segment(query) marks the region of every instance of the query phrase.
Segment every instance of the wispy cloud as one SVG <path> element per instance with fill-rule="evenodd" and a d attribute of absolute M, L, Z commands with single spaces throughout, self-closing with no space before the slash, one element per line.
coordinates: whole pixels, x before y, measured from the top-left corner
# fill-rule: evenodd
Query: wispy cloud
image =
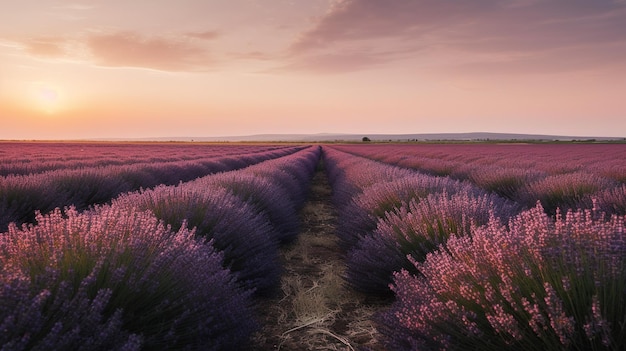
<path fill-rule="evenodd" d="M 30 54 L 35 56 L 55 58 L 58 57 L 64 57 L 67 53 L 65 47 L 66 41 L 64 38 L 50 37 L 39 37 L 41 38 L 29 39 L 22 43 L 26 51 Z"/>
<path fill-rule="evenodd" d="M 361 53 L 356 54 L 352 53 L 321 53 L 317 54 L 306 55 L 300 58 L 291 61 L 274 71 L 306 71 L 321 74 L 332 74 L 358 71 L 367 68 L 382 64 L 388 60 L 385 57 L 375 54 L 364 55 Z"/>
<path fill-rule="evenodd" d="M 590 1 L 582 0 L 514 0 L 510 1 L 488 0 L 462 1 L 442 0 L 338 0 L 333 2 L 326 14 L 319 18 L 310 28 L 303 32 L 291 43 L 289 51 L 294 60 L 307 62 L 323 53 L 336 56 L 342 63 L 347 58 L 341 52 L 356 45 L 363 48 L 361 55 L 353 54 L 357 64 L 369 61 L 362 56 L 373 55 L 372 64 L 403 58 L 407 55 L 398 56 L 395 51 L 388 51 L 389 55 L 378 49 L 381 42 L 390 40 L 395 42 L 397 50 L 417 53 L 427 48 L 433 53 L 439 50 L 463 52 L 485 57 L 491 54 L 516 56 L 516 64 L 520 64 L 519 56 L 530 57 L 529 62 L 545 59 L 555 59 L 554 53 L 560 50 L 568 54 L 577 53 L 583 55 L 589 50 L 601 50 L 595 56 L 602 55 L 605 59 L 624 60 L 623 50 L 616 50 L 616 46 L 626 45 L 626 5 L 625 1 L 599 0 Z M 333 60 L 318 60 L 319 64 L 337 66 Z M 576 60 L 581 65 L 594 64 L 588 60 Z M 556 59 L 567 60 L 566 56 Z M 573 69 L 577 65 L 567 65 Z M 364 69 L 368 65 L 359 65 Z"/>
<path fill-rule="evenodd" d="M 237 60 L 246 60 L 267 61 L 276 61 L 282 58 L 278 55 L 273 55 L 269 53 L 258 51 L 249 51 L 247 52 L 238 52 L 229 54 L 229 58 Z"/>
<path fill-rule="evenodd" d="M 205 48 L 194 43 L 177 38 L 157 37 L 144 37 L 132 32 L 116 32 L 118 33 L 93 34 L 88 37 L 86 43 L 96 63 L 103 66 L 118 67 L 136 67 L 170 71 L 189 71 L 204 70 L 210 67 L 213 61 Z"/>
<path fill-rule="evenodd" d="M 221 33 L 217 31 L 208 30 L 210 31 L 189 32 L 186 33 L 187 36 L 193 38 L 205 40 L 213 40 L 219 37 Z"/>
<path fill-rule="evenodd" d="M 163 36 L 147 36 L 128 31 L 119 31 L 115 32 L 106 32 L 82 34 L 74 36 L 40 37 L 17 40 L 11 40 L 17 48 L 21 48 L 26 54 L 40 58 L 70 60 L 78 62 L 88 62 L 96 65 L 108 67 L 129 67 L 142 68 L 166 71 L 204 71 L 212 69 L 215 65 L 216 61 L 211 54 L 206 42 L 219 37 L 219 33 L 213 31 L 193 32 Z"/>
<path fill-rule="evenodd" d="M 53 8 L 65 10 L 78 11 L 86 11 L 94 9 L 96 7 L 94 4 L 80 3 L 76 2 L 78 3 L 70 3 L 58 5 L 53 7 Z"/>

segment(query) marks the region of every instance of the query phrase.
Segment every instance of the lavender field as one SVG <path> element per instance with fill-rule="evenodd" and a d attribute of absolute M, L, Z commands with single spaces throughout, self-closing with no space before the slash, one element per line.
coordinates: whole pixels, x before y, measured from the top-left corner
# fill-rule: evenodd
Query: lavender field
<path fill-rule="evenodd" d="M 302 227 L 301 213 L 310 196 L 313 176 L 327 178 L 331 195 L 328 205 L 337 214 L 333 229 L 341 259 L 343 286 L 383 305 L 371 317 L 377 344 L 361 342 L 350 327 L 357 323 L 348 319 L 323 332 L 341 345 L 326 349 L 415 350 L 489 350 L 494 349 L 613 350 L 626 349 L 626 144 L 330 144 L 326 145 L 150 143 L 0 143 L 0 350 L 213 350 L 280 349 L 282 344 L 258 345 L 266 323 L 267 306 L 285 300 L 285 252 L 313 228 Z M 293 330 L 305 331 L 314 324 L 303 323 L 277 333 L 278 340 Z M 309 336 L 320 335 L 319 328 L 310 330 Z"/>

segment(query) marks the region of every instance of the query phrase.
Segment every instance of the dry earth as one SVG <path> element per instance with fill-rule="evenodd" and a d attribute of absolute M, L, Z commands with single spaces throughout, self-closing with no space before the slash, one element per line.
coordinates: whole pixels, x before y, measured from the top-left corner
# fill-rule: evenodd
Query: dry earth
<path fill-rule="evenodd" d="M 346 287 L 342 278 L 345 267 L 335 234 L 336 214 L 331 202 L 331 190 L 323 168 L 319 167 L 312 181 L 312 187 L 309 200 L 301 212 L 302 230 L 296 242 L 282 249 L 284 271 L 281 283 L 281 289 L 276 298 L 265 301 L 259 306 L 263 329 L 255 335 L 253 350 L 257 351 L 276 350 L 366 350 L 379 351 L 384 349 L 377 343 L 377 333 L 370 319 L 373 314 L 385 306 L 383 301 L 373 300 Z"/>

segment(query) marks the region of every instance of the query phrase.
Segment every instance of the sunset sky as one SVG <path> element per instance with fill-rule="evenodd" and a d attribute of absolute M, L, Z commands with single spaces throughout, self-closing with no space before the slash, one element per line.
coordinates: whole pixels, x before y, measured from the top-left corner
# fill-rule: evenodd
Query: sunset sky
<path fill-rule="evenodd" d="M 177 1 L 153 0 L 0 0 L 0 139 L 59 139 L 227 136 L 267 133 L 430 133 L 474 131 L 626 137 L 626 0 L 181 0 Z"/>

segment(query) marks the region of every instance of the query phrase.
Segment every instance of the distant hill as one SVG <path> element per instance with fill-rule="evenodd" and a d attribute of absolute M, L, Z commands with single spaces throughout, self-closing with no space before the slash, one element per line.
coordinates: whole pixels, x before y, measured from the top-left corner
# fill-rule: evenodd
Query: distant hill
<path fill-rule="evenodd" d="M 595 140 L 599 141 L 622 140 L 626 138 L 616 137 L 563 136 L 555 135 L 527 134 L 503 133 L 475 132 L 469 133 L 431 133 L 409 134 L 352 134 L 330 133 L 308 134 L 263 134 L 240 136 L 206 137 L 175 137 L 143 138 L 139 140 L 166 141 L 227 141 L 234 142 L 238 141 L 249 142 L 255 141 L 268 142 L 272 141 L 291 142 L 310 142 L 361 141 L 363 137 L 367 137 L 372 141 L 487 141 L 491 140 L 526 141 L 568 141 L 577 140 L 584 141 Z"/>

